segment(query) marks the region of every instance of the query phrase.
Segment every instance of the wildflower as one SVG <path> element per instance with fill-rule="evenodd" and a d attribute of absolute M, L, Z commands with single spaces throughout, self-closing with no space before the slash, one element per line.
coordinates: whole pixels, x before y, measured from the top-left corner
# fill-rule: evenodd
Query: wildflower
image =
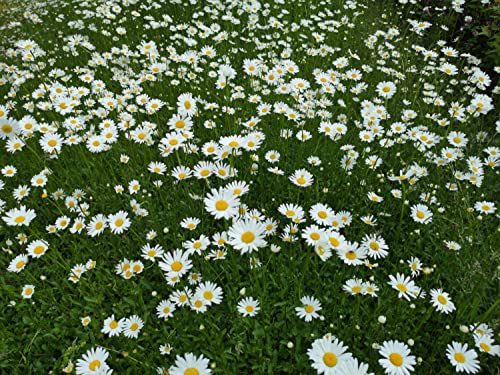
<path fill-rule="evenodd" d="M 446 314 L 455 310 L 455 307 L 448 294 L 448 293 L 444 292 L 440 289 L 431 289 L 430 293 L 433 306 L 436 307 L 437 311 L 442 312 Z"/>
<path fill-rule="evenodd" d="M 229 242 L 235 249 L 239 250 L 243 253 L 255 251 L 267 244 L 264 238 L 266 230 L 265 225 L 252 219 L 240 219 L 230 227 L 228 232 Z"/>
<path fill-rule="evenodd" d="M 211 374 L 211 370 L 209 368 L 209 360 L 202 355 L 197 357 L 192 353 L 187 353 L 182 357 L 177 355 L 175 363 L 169 370 L 170 375 L 206 375 Z"/>
<path fill-rule="evenodd" d="M 98 348 L 93 348 L 87 351 L 87 353 L 83 355 L 82 359 L 78 359 L 76 363 L 76 374 L 81 375 L 87 375 L 107 373 L 109 369 L 106 359 L 108 358 L 109 354 L 106 350 L 100 347 L 96 347 Z"/>
<path fill-rule="evenodd" d="M 321 303 L 316 298 L 308 296 L 301 297 L 301 301 L 304 306 L 300 307 L 296 307 L 295 309 L 297 316 L 303 319 L 308 322 L 319 317 L 318 311 L 322 310 Z"/>
<path fill-rule="evenodd" d="M 22 297 L 25 299 L 31 299 L 34 293 L 35 287 L 34 285 L 25 285 L 23 288 L 22 293 Z"/>
<path fill-rule="evenodd" d="M 141 318 L 136 315 L 133 315 L 123 321 L 123 333 L 126 337 L 131 338 L 138 338 L 138 336 L 144 324 Z"/>
<path fill-rule="evenodd" d="M 472 349 L 468 350 L 468 344 L 462 344 L 454 341 L 447 346 L 447 356 L 451 363 L 455 368 L 456 372 L 476 373 L 480 371 L 479 361 L 477 360 L 478 354 Z"/>
<path fill-rule="evenodd" d="M 311 366 L 316 369 L 318 374 L 334 375 L 335 374 L 344 374 L 339 370 L 343 365 L 352 359 L 352 354 L 347 352 L 348 347 L 344 346 L 343 342 L 331 336 L 329 336 L 314 340 L 311 347 L 307 352 L 309 359 L 313 362 Z"/>
<path fill-rule="evenodd" d="M 433 214 L 432 213 L 427 207 L 427 206 L 421 204 L 417 204 L 417 205 L 412 206 L 411 211 L 412 217 L 414 221 L 419 223 L 426 224 L 432 222 L 432 218 Z"/>
<path fill-rule="evenodd" d="M 256 315 L 260 309 L 259 304 L 259 302 L 252 297 L 246 297 L 238 303 L 238 312 L 244 316 L 244 317 L 248 316 L 252 317 Z"/>
<path fill-rule="evenodd" d="M 109 335 L 109 337 L 117 336 L 118 335 L 122 332 L 123 328 L 123 321 L 121 320 L 119 321 L 115 320 L 114 314 L 104 320 L 103 324 L 103 328 L 101 330 L 102 333 Z"/>
<path fill-rule="evenodd" d="M 36 217 L 36 212 L 32 209 L 26 209 L 26 206 L 21 205 L 19 209 L 15 208 L 10 210 L 6 212 L 6 216 L 1 217 L 7 225 L 12 226 L 29 226 L 30 222 Z"/>
<path fill-rule="evenodd" d="M 384 342 L 379 351 L 379 352 L 384 358 L 379 360 L 380 365 L 384 368 L 386 374 L 394 375 L 407 374 L 414 370 L 414 365 L 416 365 L 416 361 L 415 356 L 410 355 L 410 350 L 406 344 L 397 341 L 389 340 Z"/>

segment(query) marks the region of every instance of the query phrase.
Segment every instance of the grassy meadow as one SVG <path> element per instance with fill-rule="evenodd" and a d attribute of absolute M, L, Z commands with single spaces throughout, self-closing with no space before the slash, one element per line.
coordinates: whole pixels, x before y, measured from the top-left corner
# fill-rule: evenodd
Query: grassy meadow
<path fill-rule="evenodd" d="M 328 375 L 498 373 L 499 263 L 500 121 L 497 116 L 499 67 L 487 73 L 482 61 L 448 41 L 448 28 L 422 21 L 422 11 L 413 1 L 363 0 L 296 1 L 218 0 L 52 0 L 14 4 L 0 1 L 0 299 L 0 374 L 324 374 Z M 461 1 L 449 1 L 449 12 L 461 12 Z"/>

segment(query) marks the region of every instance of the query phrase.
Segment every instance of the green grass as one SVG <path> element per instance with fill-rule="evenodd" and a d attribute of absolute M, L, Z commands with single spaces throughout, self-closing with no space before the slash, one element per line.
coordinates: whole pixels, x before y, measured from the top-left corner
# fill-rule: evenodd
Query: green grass
<path fill-rule="evenodd" d="M 477 349 L 472 332 L 462 333 L 463 327 L 486 322 L 497 338 L 499 214 L 483 214 L 474 207 L 477 201 L 497 204 L 499 192 L 497 159 L 487 159 L 486 149 L 498 152 L 499 140 L 494 108 L 478 116 L 465 112 L 460 122 L 449 111 L 455 101 L 465 108 L 482 93 L 496 104 L 498 87 L 483 87 L 470 81 L 473 62 L 465 58 L 426 57 L 412 47 L 416 45 L 439 54 L 445 33 L 437 24 L 419 36 L 406 20 L 420 19 L 411 6 L 399 6 L 391 1 L 357 1 L 351 10 L 341 1 L 270 5 L 268 12 L 259 11 L 258 28 L 248 30 L 251 17 L 240 4 L 210 16 L 204 6 L 162 1 L 157 10 L 151 2 L 138 2 L 115 10 L 109 23 L 96 2 L 55 2 L 32 9 L 42 22 L 23 21 L 5 32 L 0 49 L 18 51 L 17 55 L 0 57 L 0 108 L 11 107 L 8 117 L 21 122 L 28 114 L 41 124 L 35 132 L 18 134 L 24 145 L 21 151 L 7 152 L 7 139 L 0 139 L 0 169 L 13 165 L 18 170 L 13 178 L 2 174 L 0 217 L 21 204 L 37 212 L 29 226 L 13 226 L 0 219 L 0 268 L 5 270 L 1 283 L 0 372 L 22 374 L 61 373 L 71 360 L 74 365 L 89 349 L 99 346 L 110 352 L 106 363 L 118 374 L 154 373 L 174 365 L 177 356 L 192 353 L 209 359 L 213 374 L 316 374 L 307 353 L 315 341 L 329 332 L 344 343 L 353 357 L 369 365 L 370 372 L 383 374 L 378 347 L 390 340 L 414 344 L 408 348 L 418 361 L 415 374 L 455 374 L 445 352 L 452 340 L 476 349 L 482 373 L 494 373 L 496 357 Z M 169 285 L 158 264 L 142 257 L 141 247 L 160 245 L 166 253 L 182 248 L 185 242 L 234 228 L 233 220 L 217 220 L 206 210 L 203 197 L 233 181 L 247 181 L 250 191 L 240 199 L 250 213 L 276 221 L 277 233 L 266 236 L 267 245 L 246 254 L 227 244 L 227 259 L 214 261 L 206 257 L 216 246 L 190 256 L 193 272 L 223 288 L 223 301 L 200 314 L 185 306 L 177 308 L 171 319 L 159 319 L 155 311 L 160 302 L 185 287 L 195 290 L 185 274 L 177 285 Z M 366 235 L 379 235 L 389 246 L 387 258 L 368 258 L 376 267 L 346 265 L 335 252 L 324 262 L 300 235 L 314 223 L 307 211 L 318 202 L 329 206 L 334 212 L 348 211 L 353 222 L 339 230 L 348 241 L 361 244 Z M 214 158 L 202 154 L 203 145 L 231 135 L 246 135 L 257 130 L 266 136 L 258 148 L 228 155 L 222 162 L 238 175 L 225 180 L 218 178 L 177 180 L 169 173 L 180 165 L 191 167 Z M 198 102 L 189 145 L 198 147 L 198 153 L 180 149 L 163 158 L 158 145 L 171 131 L 167 122 L 178 112 L 177 100 L 182 93 L 192 93 Z M 285 83 L 300 77 L 310 85 L 301 98 L 279 93 L 261 76 L 250 77 L 242 68 L 246 59 L 260 58 L 269 71 L 284 68 L 292 59 L 299 72 L 282 76 Z M 132 224 L 123 234 L 112 234 L 109 228 L 92 238 L 85 229 L 79 234 L 69 230 L 80 215 L 87 226 L 95 215 L 111 215 L 124 210 Z M 121 124 L 108 151 L 91 153 L 86 138 L 99 133 L 104 118 L 118 125 L 127 113 L 136 121 L 128 129 Z M 137 338 L 111 337 L 101 332 L 105 320 L 113 314 L 117 320 L 137 314 L 145 323 Z M 56 85 L 67 89 L 85 87 L 90 91 L 69 114 L 36 106 L 41 102 L 57 105 Z M 125 53 L 124 46 L 136 53 L 142 43 L 154 41 L 158 47 L 160 60 L 168 65 L 155 81 L 139 82 L 152 67 L 146 55 Z M 41 258 L 30 258 L 22 272 L 7 272 L 10 263 L 35 240 L 45 240 L 50 248 Z M 292 242 L 281 236 L 292 222 L 277 210 L 283 203 L 300 205 L 306 213 Z M 398 273 L 410 277 L 426 296 L 408 301 L 387 283 Z M 57 155 L 43 150 L 40 143 L 48 127 L 63 138 L 82 137 L 81 144 L 64 145 Z M 103 93 L 81 78 L 87 68 L 119 102 L 100 119 L 95 109 L 106 105 Z M 321 317 L 306 323 L 295 312 L 304 296 L 315 296 L 322 304 Z M 262 103 L 284 103 L 302 118 L 299 122 L 277 112 L 260 116 L 251 95 L 259 95 Z M 452 131 L 462 132 L 468 141 L 454 160 L 441 166 L 434 162 L 453 145 L 446 139 Z M 322 93 L 314 75 L 332 69 L 345 87 L 332 94 Z M 347 294 L 342 287 L 353 277 L 378 285 L 377 296 Z M 448 314 L 438 312 L 432 305 L 429 293 L 439 288 L 448 293 L 456 309 Z M 456 177 L 456 172 L 469 173 L 468 158 L 477 157 L 484 163 L 480 186 Z M 344 121 L 347 133 L 332 139 L 319 132 L 321 110 L 327 112 L 333 129 Z M 201 57 L 195 66 L 175 59 L 187 51 L 200 51 L 206 45 L 218 52 L 213 59 Z M 114 270 L 125 259 L 143 262 L 144 270 L 127 280 Z M 32 39 L 46 53 L 24 62 L 17 41 Z M 242 317 L 236 307 L 245 295 L 259 300 L 260 310 L 255 317 Z M 191 38 L 198 43 L 188 46 L 185 39 L 196 22 L 220 25 L 206 38 L 198 32 Z M 141 93 L 165 103 L 156 113 L 147 114 L 135 101 Z M 288 177 L 303 167 L 315 176 L 312 186 L 304 188 L 292 183 Z M 237 73 L 221 90 L 215 86 L 220 65 L 230 65 Z M 412 206 L 424 204 L 433 214 L 431 223 L 421 225 L 412 216 Z M 154 124 L 149 144 L 134 142 L 129 135 L 143 125 Z M 364 120 L 361 106 L 369 101 L 387 116 Z M 96 262 L 75 284 L 68 279 L 73 266 Z M 400 134 L 390 128 L 409 109 L 419 116 L 405 119 L 407 130 Z M 389 81 L 397 85 L 396 95 L 384 99 L 376 85 Z M 373 127 L 384 134 L 370 144 L 360 139 L 360 132 Z M 79 192 L 84 193 L 77 205 L 86 208 L 87 215 L 72 210 L 65 200 Z M 181 220 L 194 216 L 202 221 L 193 232 L 180 226 Z M 445 61 L 457 65 L 459 73 L 452 77 L 437 69 Z M 163 162 L 167 170 L 162 176 L 148 171 L 149 162 Z M 78 34 L 89 39 L 68 50 L 66 38 Z M 422 175 L 400 182 L 391 178 L 414 169 Z M 424 269 L 414 276 L 407 262 L 416 256 Z M 46 186 L 35 186 L 31 178 L 49 170 Z M 69 227 L 51 232 L 50 227 L 63 217 L 71 220 Z M 14 196 L 14 190 L 26 184 L 31 190 L 20 202 Z M 374 155 L 383 160 L 378 169 L 370 169 L 365 160 Z M 152 27 L 147 15 L 160 22 L 165 14 L 171 17 L 166 26 Z M 363 74 L 359 82 L 342 76 L 352 68 Z M 280 152 L 280 161 L 274 164 L 265 159 L 271 149 Z M 83 118 L 80 130 L 67 124 L 71 115 Z M 351 149 L 355 152 L 352 170 L 342 164 Z M 301 143 L 295 136 L 299 130 L 309 131 L 311 139 Z M 23 286 L 36 286 L 31 299 L 22 298 Z M 422 149 L 423 136 L 436 137 L 434 146 Z M 168 343 L 174 348 L 170 355 L 160 355 L 159 346 Z M 128 88 L 119 83 L 121 75 L 139 83 Z M 425 99 L 430 93 L 443 99 L 443 107 Z M 363 81 L 368 87 L 358 95 L 350 90 Z M 141 188 L 132 195 L 127 185 L 135 179 Z M 139 203 L 148 215 L 135 215 L 132 205 Z M 377 226 L 367 225 L 361 218 L 372 214 Z M 224 42 L 212 39 L 223 30 L 229 34 Z M 322 165 L 312 166 L 308 161 L 309 156 L 319 157 Z M 348 59 L 348 67 L 334 67 L 340 57 Z M 35 100 L 37 89 L 55 92 Z M 455 241 L 462 249 L 450 250 L 444 241 Z M 373 191 L 384 200 L 378 203 L 366 197 Z M 251 129 L 243 125 L 256 117 L 261 121 Z M 241 20 L 239 24 L 221 16 L 227 12 Z M 333 48 L 335 52 L 320 56 L 321 47 Z M 364 43 L 373 35 L 378 37 L 372 48 Z M 384 35 L 391 27 L 400 31 L 398 36 Z M 388 148 L 379 144 L 382 138 L 395 143 Z M 450 120 L 448 126 L 441 126 L 433 118 Z M 403 199 L 393 197 L 392 190 L 399 189 Z M 88 315 L 92 321 L 84 327 L 81 320 Z M 123 36 L 116 32 L 117 26 L 128 30 Z M 282 176 L 267 170 L 279 166 Z M 172 26 L 184 24 L 189 27 L 177 31 Z M 114 190 L 118 184 L 125 189 L 120 195 Z M 215 129 L 206 128 L 207 121 L 215 122 Z M 284 130 L 294 133 L 290 138 L 282 137 Z M 378 323 L 380 315 L 388 318 L 385 324 Z M 281 246 L 279 253 L 271 251 L 272 246 Z M 277 19 L 282 28 L 270 26 Z M 430 133 L 418 132 L 418 125 Z"/>

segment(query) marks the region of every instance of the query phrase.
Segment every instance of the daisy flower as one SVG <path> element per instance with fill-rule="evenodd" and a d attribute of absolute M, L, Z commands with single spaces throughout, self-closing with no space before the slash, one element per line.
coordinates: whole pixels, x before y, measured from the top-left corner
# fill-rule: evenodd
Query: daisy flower
<path fill-rule="evenodd" d="M 481 352 L 484 352 L 490 355 L 496 356 L 500 356 L 500 346 L 498 345 L 494 345 L 493 339 L 491 336 L 487 335 L 483 335 L 482 337 L 475 337 L 475 344 Z"/>
<path fill-rule="evenodd" d="M 189 301 L 192 297 L 192 292 L 190 289 L 186 288 L 183 290 L 177 290 L 172 293 L 169 298 L 170 301 L 176 305 L 176 307 L 184 306 L 189 304 Z"/>
<path fill-rule="evenodd" d="M 90 223 L 86 227 L 88 235 L 92 237 L 98 236 L 99 235 L 104 231 L 107 226 L 107 219 L 104 215 L 100 214 L 98 214 L 91 219 Z"/>
<path fill-rule="evenodd" d="M 93 348 L 87 351 L 87 353 L 83 355 L 82 359 L 78 359 L 76 363 L 76 374 L 81 375 L 88 375 L 105 373 L 109 370 L 109 366 L 107 365 L 106 360 L 110 354 L 106 350 L 100 347 L 96 347 L 98 348 Z"/>
<path fill-rule="evenodd" d="M 396 290 L 399 292 L 398 296 L 399 298 L 403 297 L 409 301 L 410 301 L 410 297 L 416 298 L 416 293 L 419 289 L 414 283 L 414 282 L 410 280 L 410 277 L 405 277 L 403 274 L 397 273 L 396 277 L 389 275 L 390 281 L 388 284 L 392 286 Z"/>
<path fill-rule="evenodd" d="M 183 219 L 180 224 L 182 228 L 188 229 L 191 230 L 195 230 L 198 225 L 201 222 L 200 219 L 193 217 L 189 217 L 184 219 Z"/>
<path fill-rule="evenodd" d="M 257 251 L 260 247 L 266 246 L 266 242 L 264 239 L 266 229 L 264 224 L 251 219 L 241 219 L 231 226 L 228 232 L 229 241 L 227 242 L 242 253 Z"/>
<path fill-rule="evenodd" d="M 207 281 L 199 285 L 196 290 L 194 294 L 201 296 L 201 297 L 207 305 L 218 304 L 222 303 L 222 297 L 223 293 L 222 288 L 211 282 Z"/>
<path fill-rule="evenodd" d="M 172 350 L 172 346 L 171 345 L 167 343 L 167 344 L 160 345 L 159 349 L 161 354 L 164 355 L 168 355 L 170 354 Z"/>
<path fill-rule="evenodd" d="M 432 222 L 432 218 L 433 214 L 432 213 L 428 208 L 427 206 L 420 204 L 418 204 L 411 207 L 411 214 L 414 221 L 419 223 L 426 224 Z"/>
<path fill-rule="evenodd" d="M 142 246 L 141 250 L 142 252 L 142 257 L 153 262 L 155 262 L 157 258 L 162 257 L 164 253 L 163 248 L 159 245 L 152 246 L 148 244 Z"/>
<path fill-rule="evenodd" d="M 293 204 L 282 204 L 278 207 L 278 211 L 285 216 L 293 221 L 293 222 L 298 223 L 302 222 L 304 217 L 304 212 L 303 208 L 297 205 Z"/>
<path fill-rule="evenodd" d="M 184 93 L 179 96 L 177 100 L 178 113 L 182 116 L 189 117 L 191 117 L 196 113 L 197 109 L 197 104 L 191 93 Z"/>
<path fill-rule="evenodd" d="M 33 240 L 27 247 L 27 251 L 30 256 L 34 258 L 38 258 L 44 255 L 45 253 L 48 249 L 49 245 L 46 241 L 40 240 Z"/>
<path fill-rule="evenodd" d="M 311 246 L 315 246 L 318 242 L 323 242 L 326 240 L 325 235 L 325 231 L 317 226 L 318 225 L 313 225 L 306 227 L 302 232 L 302 238 L 306 240 L 307 245 Z"/>
<path fill-rule="evenodd" d="M 31 299 L 34 293 L 35 287 L 34 285 L 25 285 L 23 288 L 22 293 L 22 297 L 25 299 Z"/>
<path fill-rule="evenodd" d="M 495 204 L 491 202 L 485 201 L 479 201 L 475 203 L 474 208 L 477 211 L 484 214 L 493 214 L 496 210 Z"/>
<path fill-rule="evenodd" d="M 252 317 L 256 315 L 260 309 L 259 302 L 252 297 L 247 297 L 245 298 L 239 302 L 237 308 L 239 313 L 243 315 L 244 317 L 248 316 Z"/>
<path fill-rule="evenodd" d="M 190 306 L 192 310 L 196 311 L 196 313 L 203 313 L 207 311 L 208 304 L 206 302 L 201 295 L 195 294 L 193 298 L 190 301 Z"/>
<path fill-rule="evenodd" d="M 294 172 L 289 178 L 290 181 L 296 185 L 300 187 L 307 187 L 313 184 L 314 178 L 313 180 L 313 175 L 305 169 L 299 169 Z"/>
<path fill-rule="evenodd" d="M 388 251 L 389 247 L 388 246 L 383 238 L 375 234 L 370 235 L 366 234 L 363 238 L 361 243 L 361 247 L 365 248 L 368 252 L 368 256 L 375 259 L 384 258 L 388 255 Z"/>
<path fill-rule="evenodd" d="M 391 340 L 389 341 L 385 341 L 379 351 L 380 355 L 385 358 L 379 359 L 379 363 L 384 369 L 386 374 L 395 375 L 406 375 L 413 371 L 416 364 L 415 356 L 410 355 L 410 350 L 406 344 L 396 341 Z"/>
<path fill-rule="evenodd" d="M 182 357 L 178 355 L 176 357 L 175 363 L 169 370 L 170 375 L 206 375 L 211 374 L 211 370 L 209 368 L 209 360 L 202 355 L 198 358 L 192 353 L 187 353 Z"/>
<path fill-rule="evenodd" d="M 348 347 L 344 346 L 343 342 L 329 335 L 328 336 L 315 340 L 312 344 L 311 348 L 309 348 L 307 352 L 309 359 L 313 362 L 311 366 L 316 369 L 318 374 L 333 375 L 342 375 L 346 373 L 341 372 L 341 366 L 352 359 L 352 354 L 347 352 Z"/>
<path fill-rule="evenodd" d="M 352 295 L 360 294 L 360 293 L 364 294 L 364 285 L 362 280 L 360 279 L 354 278 L 346 281 L 343 287 L 343 290 L 348 293 Z"/>
<path fill-rule="evenodd" d="M 297 316 L 303 319 L 308 322 L 319 317 L 318 311 L 322 310 L 321 303 L 315 297 L 305 296 L 301 298 L 303 306 L 295 308 Z"/>
<path fill-rule="evenodd" d="M 238 214 L 238 209 L 240 202 L 239 198 L 234 195 L 231 191 L 224 189 L 218 189 L 220 190 L 212 189 L 211 191 L 204 200 L 205 208 L 209 213 L 215 217 L 215 219 L 230 219 Z"/>
<path fill-rule="evenodd" d="M 247 182 L 243 181 L 234 181 L 225 186 L 225 190 L 230 192 L 235 196 L 239 197 L 245 194 L 249 191 L 249 186 Z"/>
<path fill-rule="evenodd" d="M 392 82 L 380 82 L 376 87 L 378 95 L 383 98 L 391 98 L 396 92 L 396 85 Z"/>
<path fill-rule="evenodd" d="M 21 205 L 19 209 L 15 208 L 10 210 L 6 212 L 6 216 L 1 217 L 7 225 L 12 226 L 29 226 L 30 222 L 36 217 L 36 212 L 32 209 L 26 209 L 27 206 Z"/>
<path fill-rule="evenodd" d="M 339 373 L 343 375 L 374 375 L 374 373 L 369 373 L 368 370 L 368 365 L 362 362 L 357 363 L 359 362 L 356 358 L 352 358 L 347 360 L 340 364 L 339 365 Z"/>
<path fill-rule="evenodd" d="M 327 226 L 331 223 L 331 219 L 334 214 L 334 211 L 328 206 L 324 204 L 319 203 L 314 205 L 310 208 L 309 213 L 312 219 L 319 225 L 323 225 Z"/>
<path fill-rule="evenodd" d="M 367 256 L 367 251 L 364 247 L 359 247 L 356 242 L 352 243 L 348 242 L 341 248 L 336 249 L 338 257 L 342 259 L 344 263 L 349 265 L 356 266 L 364 264 L 364 260 Z"/>
<path fill-rule="evenodd" d="M 7 270 L 7 271 L 12 272 L 20 273 L 25 267 L 28 262 L 28 255 L 26 254 L 21 254 L 17 256 L 9 263 Z"/>
<path fill-rule="evenodd" d="M 144 325 L 143 321 L 142 320 L 139 316 L 135 315 L 133 315 L 123 321 L 123 333 L 126 337 L 131 338 L 138 338 L 140 331 Z"/>
<path fill-rule="evenodd" d="M 192 268 L 192 264 L 189 258 L 188 252 L 184 252 L 179 249 L 177 249 L 172 252 L 167 253 L 163 255 L 162 260 L 159 264 L 160 268 L 169 275 L 173 275 L 181 277 L 185 274 Z"/>
<path fill-rule="evenodd" d="M 479 372 L 480 369 L 479 362 L 477 359 L 478 355 L 473 349 L 468 350 L 468 344 L 462 344 L 454 341 L 447 346 L 447 357 L 455 368 L 456 372 L 464 372 L 473 374 Z"/>
<path fill-rule="evenodd" d="M 117 321 L 114 316 L 114 314 L 104 320 L 103 327 L 101 330 L 102 333 L 109 335 L 109 337 L 117 336 L 122 332 L 123 328 L 123 321 Z"/>
<path fill-rule="evenodd" d="M 455 310 L 455 306 L 451 300 L 448 294 L 440 289 L 431 289 L 430 293 L 431 297 L 431 301 L 433 305 L 439 312 L 443 312 L 447 314 Z"/>

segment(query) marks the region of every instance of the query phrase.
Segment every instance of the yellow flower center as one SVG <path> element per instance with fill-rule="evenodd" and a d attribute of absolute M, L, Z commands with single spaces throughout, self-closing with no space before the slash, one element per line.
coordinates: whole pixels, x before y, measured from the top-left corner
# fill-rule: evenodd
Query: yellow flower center
<path fill-rule="evenodd" d="M 201 308 L 203 304 L 204 303 L 200 300 L 197 300 L 194 304 L 195 307 L 197 308 Z"/>
<path fill-rule="evenodd" d="M 130 328 L 131 331 L 136 331 L 139 327 L 140 326 L 136 323 L 133 323 Z"/>
<path fill-rule="evenodd" d="M 94 359 L 96 360 L 91 361 L 89 365 L 89 369 L 92 371 L 96 371 L 97 369 L 101 368 L 101 363 L 98 359 Z"/>
<path fill-rule="evenodd" d="M 19 224 L 20 223 L 24 222 L 26 218 L 24 217 L 26 216 L 21 216 L 23 215 L 16 217 L 16 219 L 14 221 Z"/>
<path fill-rule="evenodd" d="M 254 310 L 253 306 L 249 305 L 248 304 L 245 308 L 245 310 L 249 313 L 253 312 Z"/>
<path fill-rule="evenodd" d="M 188 110 L 191 109 L 192 105 L 190 102 L 191 101 L 186 100 L 184 103 L 184 107 Z"/>
<path fill-rule="evenodd" d="M 55 147 L 57 145 L 57 141 L 52 139 L 48 141 L 48 145 L 51 147 Z"/>
<path fill-rule="evenodd" d="M 480 343 L 479 347 L 480 346 L 485 352 L 490 352 L 491 350 L 491 346 L 485 343 Z"/>
<path fill-rule="evenodd" d="M 440 303 L 444 305 L 447 303 L 447 299 L 444 296 L 440 295 L 437 298 L 437 299 L 439 302 Z"/>
<path fill-rule="evenodd" d="M 305 307 L 305 311 L 309 314 L 310 314 L 314 311 L 314 307 L 311 305 L 306 305 Z"/>
<path fill-rule="evenodd" d="M 325 211 L 320 211 L 319 213 L 318 211 L 318 216 L 322 219 L 326 219 L 328 215 L 327 214 Z"/>
<path fill-rule="evenodd" d="M 25 294 L 29 296 L 30 295 L 33 293 L 33 289 L 30 287 L 25 290 Z"/>
<path fill-rule="evenodd" d="M 306 181 L 305 178 L 301 176 L 302 177 L 300 177 L 296 180 L 298 184 L 303 185 L 307 182 Z"/>
<path fill-rule="evenodd" d="M 399 367 L 400 366 L 403 364 L 403 359 L 401 355 L 397 353 L 391 353 L 389 357 L 390 362 L 395 366 Z"/>
<path fill-rule="evenodd" d="M 181 262 L 177 261 L 176 261 L 172 263 L 171 267 L 173 271 L 178 272 L 183 268 L 183 266 Z"/>
<path fill-rule="evenodd" d="M 209 175 L 210 172 L 208 172 L 210 171 L 206 169 L 200 172 L 201 176 L 205 177 Z"/>
<path fill-rule="evenodd" d="M 338 361 L 337 356 L 331 352 L 326 352 L 323 356 L 323 361 L 327 367 L 331 368 L 336 366 Z"/>
<path fill-rule="evenodd" d="M 95 226 L 96 229 L 99 230 L 103 227 L 103 223 L 102 222 L 98 222 Z"/>
<path fill-rule="evenodd" d="M 336 248 L 337 247 L 341 244 L 340 243 L 337 238 L 332 237 L 328 239 L 330 240 L 329 241 L 332 246 Z"/>
<path fill-rule="evenodd" d="M 206 291 L 203 293 L 203 297 L 207 300 L 212 300 L 213 298 L 213 293 L 210 291 Z"/>
<path fill-rule="evenodd" d="M 195 368 L 188 368 L 184 371 L 184 375 L 198 375 L 200 374 L 198 370 Z"/>
<path fill-rule="evenodd" d="M 383 92 L 386 93 L 390 92 L 391 90 L 389 86 L 386 86 L 383 88 Z"/>
<path fill-rule="evenodd" d="M 255 237 L 254 233 L 253 233 L 249 231 L 243 233 L 241 237 L 241 239 L 244 243 L 249 244 L 253 242 L 255 238 Z"/>
<path fill-rule="evenodd" d="M 353 288 L 351 289 L 353 293 L 360 293 L 362 289 L 361 288 L 360 286 L 353 286 L 355 287 L 351 287 Z"/>
<path fill-rule="evenodd" d="M 404 284 L 400 283 L 396 285 L 397 289 L 403 293 L 406 293 L 407 292 L 407 288 Z"/>
<path fill-rule="evenodd" d="M 39 255 L 43 253 L 45 249 L 45 247 L 40 245 L 38 246 L 36 246 L 33 251 L 34 251 L 35 254 Z"/>
<path fill-rule="evenodd" d="M 320 234 L 315 232 L 310 234 L 310 238 L 315 241 L 318 241 L 320 238 Z"/>
<path fill-rule="evenodd" d="M 465 356 L 461 353 L 455 353 L 454 358 L 458 363 L 465 363 Z"/>
<path fill-rule="evenodd" d="M 114 320 L 109 324 L 111 325 L 109 325 L 111 329 L 116 329 L 118 326 L 118 322 Z"/>
<path fill-rule="evenodd" d="M 356 253 L 353 251 L 349 251 L 344 255 L 350 260 L 355 260 L 356 258 Z"/>
<path fill-rule="evenodd" d="M 416 216 L 418 217 L 416 218 L 422 219 L 426 216 L 425 215 L 422 211 L 417 211 Z"/>

